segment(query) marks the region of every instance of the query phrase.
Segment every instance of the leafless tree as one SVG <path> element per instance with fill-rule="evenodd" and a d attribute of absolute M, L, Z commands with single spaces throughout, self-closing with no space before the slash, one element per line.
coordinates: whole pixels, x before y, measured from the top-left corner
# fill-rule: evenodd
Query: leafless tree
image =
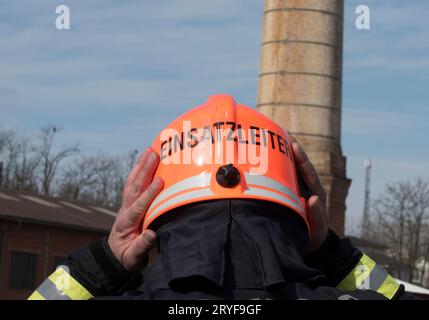
<path fill-rule="evenodd" d="M 11 135 L 12 131 L 4 129 L 0 127 L 0 155 L 1 155 L 6 145 L 7 141 L 8 140 L 10 135 Z"/>
<path fill-rule="evenodd" d="M 15 180 L 15 184 L 14 188 L 18 190 L 37 191 L 37 183 L 36 170 L 39 165 L 40 161 L 40 157 L 36 154 L 28 138 L 23 137 L 17 147 L 20 153 L 15 165 L 14 176 Z"/>
<path fill-rule="evenodd" d="M 73 200 L 81 199 L 82 193 L 86 192 L 90 193 L 97 181 L 97 157 L 91 156 L 82 156 L 77 158 L 66 168 L 63 171 L 60 175 L 59 188 L 58 194 L 59 196 Z"/>
<path fill-rule="evenodd" d="M 418 261 L 422 259 L 429 260 L 427 247 L 429 240 L 429 235 L 427 231 L 429 219 L 429 180 L 420 178 L 412 180 L 408 180 L 386 185 L 385 191 L 374 202 L 373 206 L 375 215 L 372 220 L 370 234 L 373 239 L 384 244 L 389 248 L 393 258 L 394 264 L 391 268 L 397 277 L 404 279 L 410 282 L 415 282 L 420 272 L 417 267 Z"/>
<path fill-rule="evenodd" d="M 54 139 L 58 130 L 55 126 L 48 126 L 41 129 L 39 138 L 41 143 L 36 148 L 36 152 L 40 158 L 41 164 L 41 187 L 42 191 L 45 195 L 49 195 L 51 192 L 51 188 L 53 180 L 57 172 L 58 167 L 61 162 L 66 158 L 77 153 L 79 150 L 77 146 L 66 147 L 62 148 L 57 151 L 54 150 Z"/>
<path fill-rule="evenodd" d="M 36 169 L 39 163 L 39 157 L 34 152 L 31 144 L 28 138 L 21 135 L 17 132 L 8 130 L 1 130 L 0 135 L 0 186 L 20 190 L 37 191 Z"/>
<path fill-rule="evenodd" d="M 127 154 L 116 159 L 116 164 L 114 172 L 114 178 L 112 206 L 115 208 L 119 208 L 122 202 L 122 194 L 125 183 L 129 173 L 135 165 L 137 158 L 138 150 L 132 150 Z"/>
<path fill-rule="evenodd" d="M 127 176 L 133 165 L 136 159 L 136 152 L 133 151 L 124 156 L 105 156 L 98 159 L 99 162 L 97 176 L 97 186 L 95 196 L 93 202 L 110 206 L 115 208 L 119 208 L 122 200 L 122 192 Z"/>
<path fill-rule="evenodd" d="M 61 148 L 56 147 L 54 142 L 58 129 L 54 126 L 48 126 L 41 129 L 38 141 L 35 142 L 15 131 L 5 130 L 0 129 L 0 187 L 21 190 L 39 191 L 46 195 L 56 195 L 67 199 L 84 201 L 95 204 L 119 208 L 122 200 L 122 192 L 125 181 L 136 161 L 138 150 L 133 150 L 122 156 L 116 156 L 103 154 L 79 156 L 73 159 L 66 167 L 60 166 L 66 158 L 75 155 L 78 151 L 77 146 Z"/>
<path fill-rule="evenodd" d="M 18 156 L 17 148 L 15 148 L 16 132 L 9 130 L 1 130 L 0 135 L 0 153 L 1 163 L 0 170 L 1 168 L 0 179 L 0 186 L 8 188 L 11 184 L 13 168 L 15 162 Z"/>
<path fill-rule="evenodd" d="M 83 156 L 76 159 L 62 172 L 59 184 L 59 190 L 58 195 L 66 198 L 83 201 L 105 206 L 110 206 L 118 209 L 122 200 L 122 192 L 125 181 L 136 160 L 137 151 L 133 151 L 123 156 L 116 156 L 101 154 L 94 156 Z"/>
<path fill-rule="evenodd" d="M 416 283 L 421 285 L 425 287 L 429 287 L 429 258 L 428 260 L 429 254 L 429 232 L 428 228 L 425 228 L 425 234 L 426 232 L 425 239 L 426 239 L 424 244 L 422 245 L 422 249 L 423 255 L 419 260 L 417 264 L 417 274 L 415 278 L 416 279 Z"/>

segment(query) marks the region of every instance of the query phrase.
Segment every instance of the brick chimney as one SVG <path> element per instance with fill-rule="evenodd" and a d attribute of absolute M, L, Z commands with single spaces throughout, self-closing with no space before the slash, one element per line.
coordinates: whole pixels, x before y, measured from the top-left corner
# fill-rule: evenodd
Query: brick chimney
<path fill-rule="evenodd" d="M 331 227 L 340 235 L 344 235 L 345 202 L 351 180 L 346 177 L 346 159 L 343 155 L 341 145 L 341 105 L 343 26 L 343 0 L 265 0 L 263 30 L 261 51 L 257 109 L 290 131 L 304 147 L 319 174 L 328 196 L 328 207 Z"/>

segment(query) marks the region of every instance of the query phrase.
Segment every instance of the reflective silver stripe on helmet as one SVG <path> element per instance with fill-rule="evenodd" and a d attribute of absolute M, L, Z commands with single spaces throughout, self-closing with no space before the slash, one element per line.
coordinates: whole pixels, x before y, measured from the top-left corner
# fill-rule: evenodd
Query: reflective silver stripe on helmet
<path fill-rule="evenodd" d="M 266 198 L 270 198 L 286 204 L 301 213 L 304 213 L 304 209 L 299 205 L 290 199 L 275 192 L 266 189 L 249 187 L 245 190 L 244 194 L 247 195 L 253 195 L 262 197 Z"/>
<path fill-rule="evenodd" d="M 296 203 L 296 205 L 301 206 L 301 202 L 297 195 L 285 185 L 273 179 L 263 175 L 258 175 L 249 173 L 245 173 L 246 181 L 247 184 L 251 184 L 253 185 L 260 186 L 272 189 L 287 195 L 293 199 Z"/>
<path fill-rule="evenodd" d="M 148 211 L 155 207 L 161 202 L 167 198 L 179 192 L 198 187 L 206 187 L 210 185 L 211 173 L 203 173 L 198 175 L 185 179 L 171 186 L 159 194 L 156 199 L 152 203 Z"/>
<path fill-rule="evenodd" d="M 152 212 L 150 214 L 147 218 L 148 222 L 149 221 L 154 217 L 161 211 L 177 203 L 178 203 L 192 199 L 208 196 L 214 195 L 214 193 L 209 189 L 211 188 L 205 188 L 201 189 L 195 190 L 180 194 L 171 198 L 160 205 Z"/>
<path fill-rule="evenodd" d="M 197 199 L 202 197 L 214 195 L 210 188 L 205 188 L 191 191 L 175 196 L 174 195 L 180 192 L 199 187 L 206 187 L 210 185 L 211 177 L 211 173 L 204 173 L 186 179 L 171 186 L 161 193 L 157 197 L 148 210 L 149 214 L 145 220 L 149 221 L 152 219 L 160 212 L 176 203 L 193 199 Z M 245 172 L 246 184 L 254 185 L 256 187 L 247 187 L 244 193 L 246 195 L 254 195 L 274 199 L 286 204 L 299 212 L 303 213 L 304 210 L 298 197 L 286 186 L 271 178 L 261 175 L 256 175 Z M 278 192 L 282 193 L 293 199 L 293 201 L 287 197 L 277 193 Z M 268 188 L 277 191 L 277 192 L 264 189 L 258 187 Z M 161 204 L 159 203 L 172 196 L 173 197 Z"/>

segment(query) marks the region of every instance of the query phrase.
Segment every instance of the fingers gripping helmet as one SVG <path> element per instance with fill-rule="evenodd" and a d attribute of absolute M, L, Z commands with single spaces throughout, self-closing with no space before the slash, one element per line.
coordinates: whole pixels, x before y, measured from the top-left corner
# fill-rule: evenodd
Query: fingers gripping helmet
<path fill-rule="evenodd" d="M 232 97 L 227 95 L 216 95 L 209 97 L 206 103 L 190 110 L 169 124 L 156 138 L 152 147 L 159 155 L 161 160 L 155 175 L 164 179 L 164 187 L 152 203 L 144 219 L 143 229 L 145 229 L 159 217 L 180 206 L 201 201 L 231 198 L 240 198 L 270 201 L 283 205 L 302 217 L 308 226 L 304 199 L 300 194 L 296 170 L 291 147 L 292 140 L 287 132 L 271 120 L 255 110 L 241 104 L 236 103 Z"/>

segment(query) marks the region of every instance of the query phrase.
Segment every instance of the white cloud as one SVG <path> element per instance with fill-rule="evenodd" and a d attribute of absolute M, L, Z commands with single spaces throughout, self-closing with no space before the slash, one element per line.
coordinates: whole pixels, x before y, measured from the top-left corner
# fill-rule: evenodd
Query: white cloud
<path fill-rule="evenodd" d="M 429 131 L 429 109 L 422 107 L 402 107 L 390 108 L 394 110 L 402 110 L 400 111 L 392 111 L 380 110 L 375 107 L 371 109 L 365 108 L 347 107 L 343 109 L 343 133 L 346 135 L 373 135 L 389 132 L 393 133 L 404 132 L 408 130 L 415 131 L 419 128 L 424 129 Z"/>
<path fill-rule="evenodd" d="M 396 1 L 384 0 L 382 1 L 364 1 L 371 8 L 371 30 L 367 31 L 359 31 L 354 28 L 354 20 L 356 17 L 353 10 L 354 6 L 362 1 L 352 1 L 348 3 L 348 10 L 351 14 L 346 14 L 345 33 L 345 66 L 353 68 L 381 68 L 387 70 L 412 70 L 416 71 L 429 69 L 429 61 L 426 54 L 429 49 L 429 31 L 427 19 L 427 12 L 429 12 L 429 2 L 425 1 L 408 1 L 402 2 Z"/>
<path fill-rule="evenodd" d="M 10 112 L 11 110 L 16 109 L 19 102 L 19 95 L 17 91 L 9 87 L 4 87 L 0 86 L 0 112 L 2 113 L 6 112 Z"/>
<path fill-rule="evenodd" d="M 165 2 L 145 1 L 124 2 L 110 6 L 101 1 L 71 3 L 72 31 L 57 31 L 48 20 L 52 18 L 56 1 L 42 1 L 37 4 L 27 4 L 22 8 L 19 1 L 7 4 L 6 12 L 32 16 L 27 25 L 10 28 L 9 32 L 1 32 L 0 49 L 7 59 L 0 63 L 3 77 L 0 81 L 0 86 L 19 87 L 25 108 L 51 111 L 72 104 L 76 108 L 86 109 L 89 105 L 121 109 L 124 105 L 169 107 L 176 105 L 180 106 L 197 97 L 201 103 L 201 93 L 215 93 L 230 88 L 234 93 L 252 88 L 251 98 L 255 96 L 257 77 L 259 46 L 255 33 L 260 27 L 251 17 L 262 14 L 262 4 L 258 2 L 224 1 L 206 3 L 187 1 Z M 1 22 L 7 26 L 15 25 L 14 20 Z"/>
<path fill-rule="evenodd" d="M 409 59 L 400 57 L 396 58 L 388 57 L 380 55 L 373 55 L 369 54 L 364 57 L 361 57 L 357 59 L 352 59 L 347 63 L 347 67 L 356 68 L 378 68 L 394 70 L 415 70 L 420 71 L 420 70 L 429 68 L 429 58 L 423 57 L 415 59 Z"/>

